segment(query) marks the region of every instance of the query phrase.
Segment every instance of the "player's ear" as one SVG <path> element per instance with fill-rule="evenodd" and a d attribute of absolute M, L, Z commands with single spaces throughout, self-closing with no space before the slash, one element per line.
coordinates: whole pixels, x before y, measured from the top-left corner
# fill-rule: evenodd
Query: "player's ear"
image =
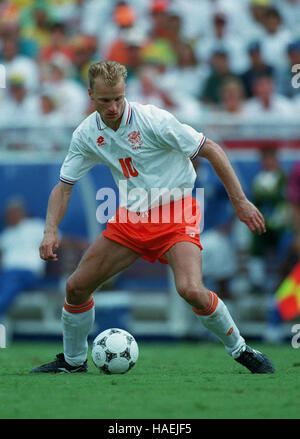
<path fill-rule="evenodd" d="M 88 93 L 91 100 L 95 99 L 93 97 L 93 92 L 91 88 L 88 88 Z"/>

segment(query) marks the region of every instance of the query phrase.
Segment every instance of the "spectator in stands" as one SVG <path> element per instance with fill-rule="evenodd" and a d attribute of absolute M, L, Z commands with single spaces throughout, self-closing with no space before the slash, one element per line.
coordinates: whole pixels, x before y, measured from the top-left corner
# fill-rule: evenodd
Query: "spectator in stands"
<path fill-rule="evenodd" d="M 21 33 L 22 38 L 28 39 L 34 41 L 36 45 L 38 51 L 50 43 L 51 39 L 51 25 L 53 22 L 53 10 L 51 4 L 45 0 L 35 0 L 29 7 L 23 8 L 20 19 Z"/>
<path fill-rule="evenodd" d="M 232 33 L 228 29 L 228 18 L 226 14 L 222 12 L 217 12 L 213 17 L 213 29 L 214 31 L 212 35 L 208 34 L 200 39 L 196 47 L 196 54 L 199 60 L 206 62 L 209 62 L 213 54 L 217 50 L 222 51 L 226 51 L 228 59 L 228 63 L 230 70 L 236 74 L 240 73 L 247 68 L 249 63 L 247 54 L 245 50 L 245 43 L 243 38 Z"/>
<path fill-rule="evenodd" d="M 235 78 L 230 78 L 224 82 L 220 89 L 220 104 L 218 108 L 213 111 L 211 116 L 214 118 L 218 117 L 218 120 L 222 120 L 234 117 L 241 120 L 245 119 L 244 111 L 245 95 L 245 90 L 243 84 L 239 79 Z"/>
<path fill-rule="evenodd" d="M 293 35 L 291 31 L 283 26 L 281 16 L 276 8 L 270 8 L 266 13 L 264 23 L 265 31 L 265 35 L 261 41 L 261 45 L 262 55 L 265 62 L 266 63 L 274 68 L 276 71 L 281 69 L 283 65 L 284 66 L 288 66 L 287 50 L 288 44 L 293 41 Z"/>
<path fill-rule="evenodd" d="M 58 111 L 61 115 L 62 120 L 69 125 L 75 125 L 83 120 L 87 112 L 89 99 L 84 87 L 73 79 L 71 77 L 71 64 L 68 59 L 61 54 L 57 54 L 49 61 L 49 70 L 48 75 L 43 85 L 47 88 L 55 100 Z"/>
<path fill-rule="evenodd" d="M 161 39 L 169 39 L 168 22 L 169 17 L 168 15 L 168 11 L 170 4 L 169 0 L 153 0 L 150 7 L 151 27 L 149 34 L 149 38 L 152 40 Z"/>
<path fill-rule="evenodd" d="M 128 27 L 127 23 L 134 19 L 134 23 L 138 23 L 139 32 L 149 28 L 150 25 L 149 18 L 145 13 L 146 9 L 145 2 L 140 0 L 120 1 L 107 1 L 91 0 L 83 2 L 81 9 L 81 21 L 79 29 L 79 33 L 95 37 L 97 40 L 98 51 L 97 56 L 98 59 L 103 59 L 107 58 L 107 54 L 114 42 L 118 39 L 124 28 Z"/>
<path fill-rule="evenodd" d="M 170 2 L 167 0 L 153 0 L 150 5 L 149 12 L 149 23 L 150 27 L 145 29 L 147 37 L 143 48 L 142 55 L 144 63 L 156 63 L 156 59 L 160 57 L 160 66 L 165 70 L 166 66 L 175 65 L 177 61 L 177 56 L 175 46 L 180 39 L 181 25 L 181 18 L 174 14 L 169 13 Z"/>
<path fill-rule="evenodd" d="M 299 20 L 300 14 L 300 0 L 273 0 L 277 9 L 280 13 L 283 22 L 286 28 L 290 29 L 295 35 L 300 34 L 300 24 Z"/>
<path fill-rule="evenodd" d="M 48 62 L 51 58 L 57 54 L 62 54 L 67 57 L 71 61 L 73 58 L 73 52 L 72 48 L 69 43 L 67 36 L 66 28 L 64 23 L 57 22 L 50 25 L 50 41 L 41 49 L 39 57 L 41 62 Z"/>
<path fill-rule="evenodd" d="M 136 22 L 136 13 L 134 9 L 128 3 L 124 2 L 119 2 L 116 6 L 113 14 L 113 18 L 115 22 L 118 27 L 118 34 L 109 47 L 105 55 L 105 58 L 114 61 L 116 61 L 122 64 L 127 65 L 129 60 L 129 56 L 126 41 L 123 41 L 126 35 L 133 27 Z"/>
<path fill-rule="evenodd" d="M 149 62 L 140 68 L 136 77 L 127 83 L 127 98 L 132 101 L 139 101 L 145 104 L 151 104 L 156 105 L 169 111 L 177 117 L 182 122 L 193 124 L 197 123 L 204 110 L 198 100 L 191 95 L 187 94 L 180 88 L 174 89 L 173 84 L 168 82 L 167 78 L 165 78 L 165 71 L 166 67 L 163 60 L 159 57 L 155 58 L 151 57 L 151 63 Z"/>
<path fill-rule="evenodd" d="M 45 268 L 45 262 L 40 259 L 39 254 L 39 243 L 43 236 L 44 226 L 44 221 L 37 218 L 29 218 L 24 202 L 18 199 L 11 199 L 6 204 L 4 211 L 5 226 L 0 236 L 1 265 L 0 276 L 0 322 L 2 322 L 7 311 L 17 296 L 23 291 L 36 287 L 44 274 Z"/>
<path fill-rule="evenodd" d="M 163 77 L 164 84 L 167 84 L 175 90 L 179 90 L 184 93 L 197 99 L 202 93 L 204 84 L 209 74 L 209 68 L 206 63 L 197 62 L 197 61 L 192 45 L 181 41 L 174 46 L 177 54 L 177 63 L 167 69 Z"/>
<path fill-rule="evenodd" d="M 3 26 L 4 26 L 8 23 L 15 23 L 18 21 L 20 12 L 20 6 L 15 3 L 17 2 L 13 2 L 9 0 L 0 0 L 0 36 L 2 36 L 2 32 Z"/>
<path fill-rule="evenodd" d="M 168 33 L 166 37 L 171 44 L 174 50 L 176 50 L 177 45 L 182 41 L 182 18 L 178 14 L 172 13 L 168 13 L 167 18 L 167 23 Z"/>
<path fill-rule="evenodd" d="M 210 60 L 211 68 L 211 72 L 206 80 L 201 98 L 204 103 L 214 106 L 218 106 L 220 103 L 221 96 L 220 92 L 221 88 L 225 81 L 231 78 L 236 78 L 237 76 L 233 74 L 229 66 L 228 58 L 228 54 L 223 50 L 216 50 L 213 54 Z"/>
<path fill-rule="evenodd" d="M 134 101 L 139 101 L 145 104 L 152 104 L 161 107 L 170 111 L 174 110 L 176 108 L 176 104 L 169 93 L 159 87 L 159 81 L 156 79 L 160 76 L 159 68 L 155 64 L 151 65 L 144 66 L 139 70 L 139 74 L 136 81 L 131 81 L 128 85 L 127 92 L 127 96 L 129 100 Z"/>
<path fill-rule="evenodd" d="M 42 89 L 39 95 L 39 111 L 34 122 L 34 126 L 30 131 L 28 136 L 30 140 L 30 147 L 37 151 L 45 151 L 49 152 L 56 151 L 63 151 L 68 147 L 69 141 L 69 131 L 65 129 L 65 124 L 60 112 L 57 110 L 55 98 L 47 89 Z"/>
<path fill-rule="evenodd" d="M 72 78 L 84 86 L 86 86 L 88 77 L 87 72 L 89 67 L 91 63 L 95 61 L 96 57 L 97 47 L 97 39 L 93 36 L 89 35 L 79 34 L 72 38 L 70 42 L 72 49 L 73 54 L 72 65 L 73 67 Z"/>
<path fill-rule="evenodd" d="M 26 79 L 22 76 L 16 74 L 8 77 L 8 93 L 5 95 L 0 114 L 0 125 L 8 127 L 26 127 L 26 125 L 34 123 L 39 112 L 39 100 L 37 95 L 30 93 L 26 85 Z M 17 133 L 11 132 L 12 136 L 16 135 L 15 140 L 16 141 L 15 148 L 19 142 L 19 147 L 24 146 L 23 143 L 25 140 L 25 133 L 19 131 L 19 135 L 17 137 Z"/>
<path fill-rule="evenodd" d="M 276 78 L 276 83 L 278 92 L 287 97 L 292 98 L 296 98 L 299 94 L 299 88 L 295 87 L 292 79 L 295 74 L 300 70 L 298 68 L 296 72 L 292 70 L 292 66 L 300 66 L 300 38 L 299 41 L 295 41 L 289 44 L 287 48 L 287 53 L 289 61 L 288 66 L 284 66 L 278 70 Z"/>
<path fill-rule="evenodd" d="M 168 13 L 168 9 L 171 3 L 167 0 L 154 0 L 150 7 L 151 26 L 147 35 L 148 38 L 143 47 L 142 53 L 142 57 L 145 64 L 151 63 L 152 64 L 160 65 L 161 69 L 165 71 L 167 67 L 176 65 L 177 61 L 177 55 L 175 46 L 180 39 L 181 26 L 181 22 L 177 15 Z M 156 62 L 159 58 L 159 63 Z"/>
<path fill-rule="evenodd" d="M 245 104 L 245 113 L 247 117 L 258 122 L 264 122 L 267 120 L 286 120 L 294 117 L 295 115 L 293 106 L 290 100 L 284 96 L 275 92 L 275 85 L 272 76 L 264 74 L 258 77 L 257 77 L 253 85 L 253 98 L 250 98 Z"/>
<path fill-rule="evenodd" d="M 16 21 L 9 21 L 3 23 L 0 27 L 0 38 L 3 41 L 7 39 L 11 39 L 17 41 L 18 50 L 18 54 L 32 59 L 33 61 L 37 57 L 38 51 L 36 45 L 34 41 L 30 39 L 22 37 L 20 33 L 20 24 Z"/>
<path fill-rule="evenodd" d="M 76 27 L 77 33 L 75 30 L 74 37 L 78 32 L 96 37 L 98 41 L 99 50 L 98 57 L 103 58 L 103 49 L 109 45 L 116 34 L 115 24 L 112 19 L 112 12 L 116 2 L 110 2 L 95 0 L 76 0 L 76 9 L 73 10 L 76 20 L 80 20 Z"/>
<path fill-rule="evenodd" d="M 250 43 L 248 47 L 248 52 L 250 60 L 250 67 L 245 72 L 241 74 L 241 78 L 243 82 L 246 92 L 246 97 L 249 98 L 253 97 L 253 85 L 255 81 L 259 76 L 264 75 L 273 76 L 273 68 L 265 63 L 262 57 L 261 50 L 261 44 L 255 41 Z"/>
<path fill-rule="evenodd" d="M 150 64 L 154 64 L 158 67 L 160 67 L 161 72 L 165 72 L 167 68 L 175 66 L 177 62 L 177 54 L 167 39 L 157 39 L 155 40 L 151 40 L 144 44 L 141 53 L 142 59 L 145 65 Z"/>
<path fill-rule="evenodd" d="M 286 201 L 286 176 L 279 161 L 278 156 L 277 149 L 272 147 L 267 147 L 262 149 L 261 154 L 261 169 L 255 177 L 252 186 L 252 194 L 253 202 L 257 205 L 264 216 L 266 224 L 266 232 L 262 235 L 253 235 L 251 248 L 250 252 L 251 256 L 249 267 L 250 280 L 256 292 L 267 293 L 269 298 L 268 327 L 265 336 L 268 341 L 279 341 L 281 336 L 280 323 L 280 319 L 274 301 L 274 294 L 279 278 L 279 272 L 278 268 L 281 264 L 281 260 L 280 251 L 282 240 L 289 228 L 289 212 L 288 205 Z"/>
<path fill-rule="evenodd" d="M 62 125 L 61 114 L 57 111 L 55 99 L 46 89 L 41 91 L 39 96 L 40 100 L 40 107 L 39 122 L 44 126 L 50 126 L 57 127 Z"/>
<path fill-rule="evenodd" d="M 264 31 L 262 24 L 266 10 L 271 6 L 271 0 L 242 0 L 238 2 L 234 0 L 222 0 L 222 7 L 225 10 L 228 17 L 228 25 L 232 34 L 241 39 L 247 44 L 254 39 L 258 39 L 262 36 Z"/>
<path fill-rule="evenodd" d="M 272 4 L 271 0 L 250 0 L 249 5 L 250 20 L 252 21 L 251 32 L 251 37 L 254 38 L 258 38 L 258 39 L 264 35 L 264 30 L 266 15 Z"/>
<path fill-rule="evenodd" d="M 17 35 L 10 35 L 2 40 L 2 45 L 0 49 L 0 62 L 5 68 L 7 77 L 14 75 L 21 75 L 24 79 L 28 90 L 33 91 L 37 90 L 39 83 L 39 69 L 37 64 L 34 60 L 27 56 L 21 55 L 19 51 Z"/>
<path fill-rule="evenodd" d="M 127 32 L 124 37 L 124 41 L 127 47 L 128 59 L 127 70 L 128 74 L 127 79 L 128 77 L 128 83 L 137 79 L 139 74 L 140 69 L 144 66 L 142 55 L 142 50 L 147 38 L 143 31 L 139 31 L 139 29 L 134 27 L 134 28 Z"/>
<path fill-rule="evenodd" d="M 52 4 L 54 11 L 54 22 L 62 23 L 67 30 L 69 36 L 74 36 L 82 32 L 82 24 L 86 9 L 89 8 L 92 2 L 84 0 L 70 0 L 60 1 L 62 0 L 54 1 L 49 0 Z M 99 23 L 99 16 L 98 11 L 94 11 L 93 18 L 95 22 L 97 19 L 97 25 L 101 28 L 101 23 Z M 89 22 L 91 25 L 91 16 L 88 16 Z M 103 2 L 96 1 L 101 6 Z"/>
<path fill-rule="evenodd" d="M 282 233 L 287 227 L 288 212 L 286 200 L 286 176 L 280 165 L 276 148 L 266 147 L 261 150 L 261 169 L 256 175 L 252 184 L 252 194 L 253 202 L 257 204 L 265 217 L 267 231 L 262 235 L 253 235 L 252 250 L 253 257 L 258 258 L 260 266 L 263 267 L 265 262 L 265 255 L 269 252 L 268 257 L 276 255 Z M 261 270 L 262 275 L 258 276 L 253 276 L 252 281 L 255 286 L 259 282 L 258 286 L 264 288 L 266 281 L 264 270 Z"/>

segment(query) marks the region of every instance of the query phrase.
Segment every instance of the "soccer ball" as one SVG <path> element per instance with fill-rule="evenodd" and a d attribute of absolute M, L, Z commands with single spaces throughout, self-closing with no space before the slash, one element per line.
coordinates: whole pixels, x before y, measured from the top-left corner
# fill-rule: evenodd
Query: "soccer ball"
<path fill-rule="evenodd" d="M 132 335 L 123 329 L 111 328 L 102 332 L 94 339 L 92 349 L 92 359 L 96 367 L 101 371 L 107 374 L 123 374 L 130 370 L 134 366 L 137 361 L 139 352 L 137 343 Z"/>

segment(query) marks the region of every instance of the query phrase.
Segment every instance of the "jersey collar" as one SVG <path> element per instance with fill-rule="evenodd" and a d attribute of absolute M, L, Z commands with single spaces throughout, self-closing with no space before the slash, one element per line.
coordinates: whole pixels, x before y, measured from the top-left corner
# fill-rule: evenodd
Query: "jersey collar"
<path fill-rule="evenodd" d="M 122 118 L 121 123 L 119 129 L 124 127 L 130 124 L 132 117 L 132 110 L 131 106 L 125 97 L 125 107 Z M 108 127 L 107 126 L 103 121 L 99 113 L 96 110 L 96 120 L 97 126 L 99 130 L 103 130 Z"/>

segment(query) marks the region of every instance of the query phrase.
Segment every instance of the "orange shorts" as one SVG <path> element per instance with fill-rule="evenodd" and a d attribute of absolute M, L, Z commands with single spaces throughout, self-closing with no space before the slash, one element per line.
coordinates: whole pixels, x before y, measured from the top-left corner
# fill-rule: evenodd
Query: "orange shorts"
<path fill-rule="evenodd" d="M 139 253 L 142 257 L 153 264 L 157 259 L 161 262 L 167 264 L 167 260 L 163 257 L 164 253 L 172 247 L 175 243 L 185 241 L 194 243 L 202 250 L 200 242 L 200 228 L 201 212 L 197 201 L 190 196 L 183 199 L 156 207 L 142 213 L 131 212 L 124 208 L 119 208 L 115 216 L 109 220 L 103 234 L 106 238 L 110 239 Z"/>

